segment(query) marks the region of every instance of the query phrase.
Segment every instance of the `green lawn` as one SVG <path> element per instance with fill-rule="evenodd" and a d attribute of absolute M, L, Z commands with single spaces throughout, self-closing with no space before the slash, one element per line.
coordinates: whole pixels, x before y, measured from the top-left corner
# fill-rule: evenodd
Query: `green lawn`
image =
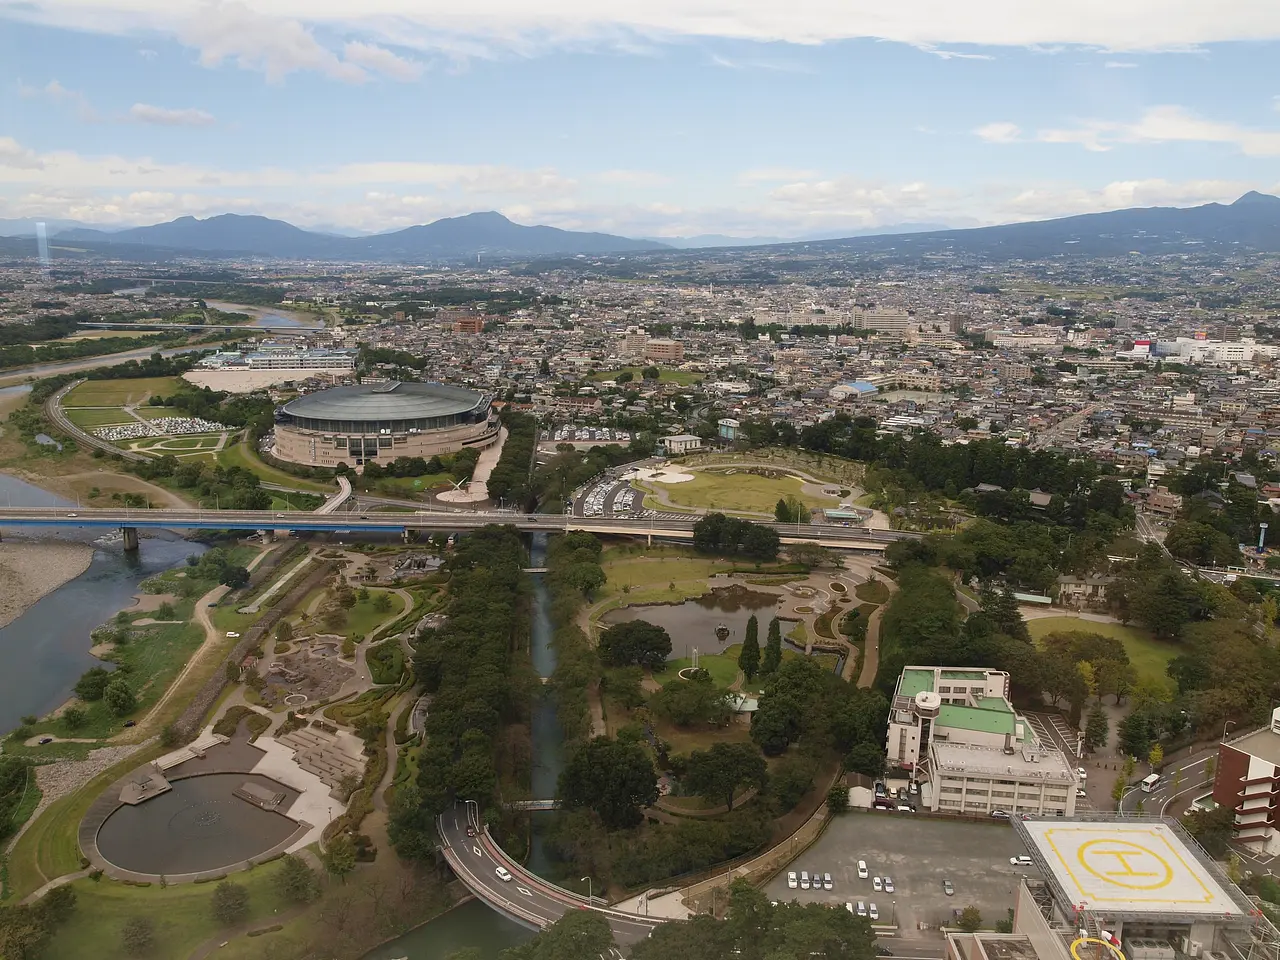
<path fill-rule="evenodd" d="M 151 396 L 171 396 L 177 389 L 181 379 L 174 377 L 107 380 L 89 380 L 73 389 L 62 401 L 64 407 L 102 407 L 141 403 Z"/>
<path fill-rule="evenodd" d="M 660 368 L 659 382 L 666 383 L 675 383 L 683 386 L 701 382 L 706 375 L 700 373 L 672 370 Z M 643 365 L 608 371 L 599 371 L 591 375 L 591 379 L 598 381 L 613 380 L 617 375 L 628 371 L 632 373 L 634 379 L 633 384 L 642 382 Z"/>
<path fill-rule="evenodd" d="M 215 449 L 220 438 L 220 434 L 201 434 L 159 439 L 145 445 L 146 448 L 159 447 L 158 453 L 170 451 L 180 451 L 210 450 Z"/>
<path fill-rule="evenodd" d="M 732 657 L 725 654 L 708 654 L 699 656 L 699 667 L 708 671 L 714 684 L 721 688 L 727 688 L 734 682 L 739 671 L 736 654 Z M 655 681 L 661 685 L 678 678 L 678 671 L 693 665 L 691 658 L 679 658 L 668 662 L 665 670 L 653 674 Z"/>
<path fill-rule="evenodd" d="M 1178 645 L 1157 640 L 1149 633 L 1137 628 L 1115 623 L 1097 622 L 1069 616 L 1027 620 L 1032 639 L 1038 641 L 1048 633 L 1072 631 L 1094 633 L 1121 640 L 1139 678 L 1147 677 L 1168 682 L 1166 668 L 1169 661 L 1180 653 Z"/>
<path fill-rule="evenodd" d="M 375 492 L 391 497 L 411 499 L 427 493 L 444 484 L 452 482 L 452 474 L 440 473 L 415 477 L 383 478 L 375 482 Z"/>
<path fill-rule="evenodd" d="M 76 910 L 54 936 L 44 954 L 50 957 L 93 957 L 99 960 L 132 960 L 136 955 L 124 949 L 121 939 L 121 930 L 125 921 L 134 916 L 149 917 L 154 924 L 155 942 L 150 957 L 185 958 L 202 942 L 218 933 L 220 926 L 212 917 L 211 901 L 216 884 L 177 884 L 165 888 L 129 886 L 104 879 L 98 882 L 82 879 L 72 883 L 77 896 Z M 276 892 L 275 879 L 280 869 L 280 861 L 274 861 L 234 875 L 233 880 L 249 891 L 250 920 L 267 925 L 274 913 L 291 907 Z"/>
<path fill-rule="evenodd" d="M 700 471 L 695 474 L 693 480 L 675 484 L 647 483 L 644 487 L 649 490 L 663 490 L 672 504 L 715 510 L 762 513 L 772 515 L 778 500 L 793 496 L 810 507 L 833 506 L 835 499 L 802 494 L 803 481 L 793 476 L 770 478 L 739 470 L 733 473 Z"/>
<path fill-rule="evenodd" d="M 881 580 L 869 581 L 856 585 L 855 594 L 858 599 L 869 603 L 880 604 L 887 602 L 890 595 L 889 588 Z"/>
<path fill-rule="evenodd" d="M 325 494 L 333 493 L 336 489 L 335 483 L 310 480 L 297 477 L 264 463 L 246 442 L 229 445 L 217 455 L 218 462 L 225 467 L 238 466 L 249 470 L 255 474 L 263 481 L 302 490 Z"/>
<path fill-rule="evenodd" d="M 128 424 L 134 422 L 133 418 L 119 408 L 100 409 L 90 408 L 74 408 L 67 410 L 68 419 L 79 427 L 89 429 L 103 426 Z"/>

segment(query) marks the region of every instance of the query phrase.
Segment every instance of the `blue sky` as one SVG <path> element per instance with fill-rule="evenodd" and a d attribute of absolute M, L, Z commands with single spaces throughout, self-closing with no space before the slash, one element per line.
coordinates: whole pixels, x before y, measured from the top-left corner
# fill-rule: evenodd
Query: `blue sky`
<path fill-rule="evenodd" d="M 657 236 L 717 233 L 795 236 L 906 222 L 991 223 L 1142 205 L 1230 200 L 1249 189 L 1280 190 L 1280 3 L 1228 0 L 1225 10 L 1189 0 L 1075 0 L 1066 12 L 1016 0 L 801 0 L 767 5 L 747 0 L 544 0 L 535 5 L 515 0 L 362 0 L 257 0 L 251 5 L 193 0 L 0 0 L 0 217 L 70 218 L 102 224 L 155 222 L 186 214 L 260 213 L 300 224 L 380 231 L 476 210 L 497 209 L 521 222 Z"/>

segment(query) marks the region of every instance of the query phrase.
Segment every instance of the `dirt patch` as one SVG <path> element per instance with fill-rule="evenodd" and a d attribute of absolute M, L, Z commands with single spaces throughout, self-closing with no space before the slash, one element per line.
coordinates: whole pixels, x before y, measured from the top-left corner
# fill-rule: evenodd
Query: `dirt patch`
<path fill-rule="evenodd" d="M 134 596 L 134 603 L 126 609 L 130 612 L 154 612 L 164 603 L 176 604 L 179 598 L 171 594 L 140 594 Z"/>
<path fill-rule="evenodd" d="M 84 572 L 90 565 L 94 551 L 90 545 L 78 543 L 0 543 L 0 627 L 10 623 L 41 598 Z"/>
<path fill-rule="evenodd" d="M 88 505 L 101 506 L 110 506 L 112 493 L 141 495 L 148 498 L 152 506 L 163 507 L 182 507 L 188 505 L 180 496 L 162 487 L 136 477 L 112 473 L 102 470 L 69 474 L 61 478 L 71 492 L 77 497 L 88 500 Z M 98 497 L 90 499 L 89 494 L 95 487 L 100 492 Z"/>

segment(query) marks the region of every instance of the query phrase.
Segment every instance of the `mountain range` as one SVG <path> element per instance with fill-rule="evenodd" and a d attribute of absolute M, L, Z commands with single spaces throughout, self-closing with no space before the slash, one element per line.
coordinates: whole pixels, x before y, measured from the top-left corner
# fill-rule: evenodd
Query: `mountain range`
<path fill-rule="evenodd" d="M 603 254 L 669 249 L 662 244 L 599 233 L 573 232 L 552 227 L 518 225 L 496 212 L 484 212 L 440 220 L 385 234 L 353 238 L 303 230 L 288 223 L 259 216 L 227 214 L 200 220 L 190 216 L 159 224 L 110 232 L 80 227 L 56 233 L 57 241 L 85 241 L 108 244 L 135 244 L 209 253 L 246 254 L 295 259 L 363 260 L 404 260 L 467 257 L 478 255 L 533 256 L 557 254 Z"/>
<path fill-rule="evenodd" d="M 646 237 L 645 239 L 680 249 L 692 249 L 778 245 L 791 243 L 873 236 L 942 231 L 949 229 L 949 225 L 932 223 L 912 223 L 908 222 L 869 228 L 852 228 L 845 230 L 829 230 L 820 234 L 794 237 L 759 236 L 741 237 L 717 234 L 704 234 L 687 237 Z"/>
<path fill-rule="evenodd" d="M 289 259 L 401 262 L 488 257 L 621 254 L 676 255 L 695 247 L 770 246 L 780 251 L 885 252 L 908 256 L 964 253 L 999 260 L 1066 255 L 1101 256 L 1203 251 L 1223 253 L 1245 250 L 1280 253 L 1280 198 L 1252 191 L 1230 204 L 1211 203 L 1189 208 L 1161 207 L 1135 208 L 1049 220 L 962 229 L 931 229 L 929 224 L 899 224 L 895 233 L 796 240 L 766 237 L 739 238 L 717 235 L 656 240 L 520 225 L 495 212 L 476 213 L 386 233 L 354 237 L 304 230 L 278 219 L 228 214 L 201 220 L 187 216 L 166 223 L 111 231 L 78 226 L 55 229 L 49 220 L 53 256 L 97 255 L 138 260 L 165 258 L 183 254 L 209 257 L 251 255 Z M 30 256 L 35 250 L 31 232 L 0 241 L 0 254 Z M 0 221 L 5 230 L 28 227 L 33 221 Z"/>

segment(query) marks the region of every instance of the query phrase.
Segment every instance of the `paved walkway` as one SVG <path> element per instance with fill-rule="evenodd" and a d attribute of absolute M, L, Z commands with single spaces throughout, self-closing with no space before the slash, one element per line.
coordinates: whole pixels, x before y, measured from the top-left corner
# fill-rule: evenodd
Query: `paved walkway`
<path fill-rule="evenodd" d="M 869 688 L 874 682 L 879 662 L 879 636 L 882 617 L 889 600 L 885 600 L 871 615 L 868 621 L 861 671 L 858 680 L 858 687 Z M 890 591 L 890 599 L 898 589 L 896 582 L 881 576 L 880 580 Z"/>

